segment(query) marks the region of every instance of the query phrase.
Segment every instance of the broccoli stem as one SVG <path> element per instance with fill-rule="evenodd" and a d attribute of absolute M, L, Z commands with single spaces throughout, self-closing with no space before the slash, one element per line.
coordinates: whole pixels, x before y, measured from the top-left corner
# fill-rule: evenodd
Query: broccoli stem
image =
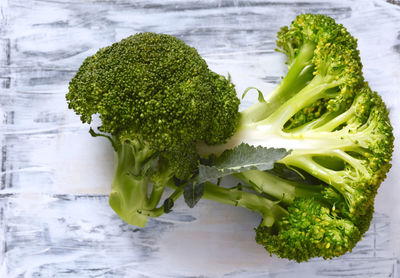
<path fill-rule="evenodd" d="M 121 142 L 115 150 L 115 154 L 116 168 L 109 199 L 109 203 L 113 210 L 125 221 L 130 224 L 140 227 L 144 227 L 146 224 L 148 216 L 141 214 L 142 208 L 146 206 L 148 201 L 147 193 L 148 185 L 150 181 L 150 177 L 146 173 L 151 165 L 151 159 L 154 154 L 153 151 L 137 142 L 126 141 L 128 142 Z"/>
<path fill-rule="evenodd" d="M 298 167 L 308 172 L 320 180 L 325 182 L 329 184 L 339 192 L 345 199 L 348 204 L 352 204 L 356 200 L 362 196 L 358 193 L 357 193 L 355 188 L 352 188 L 351 183 L 352 179 L 357 177 L 352 177 L 346 169 L 338 171 L 332 170 L 325 167 L 319 164 L 313 160 L 311 156 L 294 156 L 292 157 L 288 156 L 283 159 L 286 164 Z M 349 205 L 351 214 L 355 210 L 351 205 Z"/>
<path fill-rule="evenodd" d="M 282 130 L 286 122 L 292 117 L 299 111 L 305 107 L 311 104 L 317 100 L 323 98 L 325 93 L 328 89 L 333 88 L 339 85 L 339 82 L 333 81 L 327 82 L 327 78 L 319 76 L 315 76 L 309 84 L 307 85 L 294 96 L 289 99 L 265 119 L 254 124 L 257 125 L 264 125 L 269 126 L 277 130 Z"/>
<path fill-rule="evenodd" d="M 355 115 L 356 114 L 355 107 L 351 106 L 348 110 L 344 112 L 339 115 L 335 115 L 335 117 L 330 120 L 314 129 L 314 132 L 322 132 L 320 131 L 330 132 L 334 130 L 336 128 L 352 119 Z"/>
<path fill-rule="evenodd" d="M 166 211 L 165 204 L 163 204 L 163 205 L 157 208 L 154 208 L 150 210 L 142 210 L 139 212 L 143 215 L 145 215 L 151 217 L 158 217 L 165 213 Z M 167 186 L 175 189 L 173 193 L 166 199 L 171 200 L 173 205 L 177 199 L 183 194 L 184 188 L 183 186 L 179 187 L 176 187 L 171 181 L 164 186 L 164 189 L 166 185 Z M 156 206 L 158 204 L 157 202 Z"/>
<path fill-rule="evenodd" d="M 157 206 L 161 199 L 163 193 L 167 185 L 171 180 L 173 177 L 174 173 L 172 169 L 167 165 L 161 165 L 161 168 L 159 168 L 157 174 L 152 177 L 153 183 L 153 187 L 148 201 L 146 207 L 146 209 L 152 210 L 153 209 Z"/>
<path fill-rule="evenodd" d="M 256 190 L 267 194 L 279 200 L 282 204 L 288 205 L 292 203 L 295 198 L 302 197 L 317 197 L 321 196 L 324 186 L 320 185 L 311 185 L 301 184 L 291 181 L 285 180 L 274 175 L 263 171 L 255 170 L 248 170 L 234 175 L 243 181 L 247 184 L 252 185 Z"/>
<path fill-rule="evenodd" d="M 206 199 L 229 205 L 243 207 L 256 212 L 260 213 L 263 217 L 262 225 L 265 226 L 270 227 L 277 221 L 289 213 L 282 207 L 277 204 L 277 202 L 270 200 L 265 197 L 260 196 L 253 193 L 248 192 L 240 190 L 237 188 L 232 188 L 230 189 L 218 186 L 209 182 L 205 182 L 205 188 L 203 198 Z"/>
<path fill-rule="evenodd" d="M 312 62 L 312 58 L 314 54 L 315 44 L 311 42 L 306 42 L 301 48 L 298 55 L 294 60 L 290 66 L 287 74 L 276 88 L 269 94 L 266 102 L 256 103 L 241 113 L 243 121 L 248 122 L 256 122 L 266 118 L 277 109 L 285 102 L 303 88 L 313 77 L 313 72 L 314 68 Z"/>
<path fill-rule="evenodd" d="M 146 205 L 146 208 L 149 209 L 156 207 L 160 201 L 162 196 L 163 191 L 164 192 L 166 185 L 167 184 L 158 182 L 153 184 L 153 188 L 151 192 L 150 196 Z"/>
<path fill-rule="evenodd" d="M 269 94 L 268 99 L 275 102 L 278 107 L 288 100 L 303 88 L 309 81 L 313 79 L 314 75 L 313 76 L 314 67 L 312 61 L 313 55 L 314 57 L 315 44 L 311 42 L 305 42 L 301 48 L 300 48 L 298 56 L 294 60 L 290 66 L 288 72 L 277 87 Z"/>
<path fill-rule="evenodd" d="M 329 184 L 341 184 L 343 181 L 343 177 L 338 174 L 343 171 L 335 171 L 327 168 L 319 164 L 313 160 L 311 155 L 295 155 L 291 156 L 288 156 L 282 159 L 282 163 L 300 168 L 308 172 L 320 180 Z"/>

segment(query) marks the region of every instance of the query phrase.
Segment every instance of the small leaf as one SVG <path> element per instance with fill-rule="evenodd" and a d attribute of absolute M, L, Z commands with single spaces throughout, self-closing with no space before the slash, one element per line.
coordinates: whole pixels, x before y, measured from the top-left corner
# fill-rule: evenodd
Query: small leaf
<path fill-rule="evenodd" d="M 281 148 L 267 148 L 260 146 L 256 147 L 243 143 L 233 149 L 225 151 L 216 160 L 213 166 L 199 165 L 199 174 L 197 182 L 202 184 L 206 181 L 217 179 L 229 175 L 249 170 L 259 170 L 263 171 L 273 169 L 275 163 L 290 153 L 291 152 Z"/>
<path fill-rule="evenodd" d="M 183 193 L 185 202 L 190 208 L 193 208 L 201 198 L 203 196 L 204 192 L 204 183 L 198 183 L 191 181 L 190 181 L 184 189 Z"/>
<path fill-rule="evenodd" d="M 172 211 L 172 207 L 174 206 L 174 202 L 173 199 L 169 198 L 165 199 L 163 206 L 164 210 L 164 213 L 168 213 Z"/>
<path fill-rule="evenodd" d="M 97 133 L 91 128 L 90 127 L 89 132 L 92 137 L 104 137 L 108 139 L 111 143 L 112 146 L 115 151 L 118 151 L 118 147 L 117 145 L 111 136 L 104 134 Z"/>
<path fill-rule="evenodd" d="M 299 169 L 291 167 L 290 168 L 284 164 L 279 163 L 275 163 L 274 167 L 271 169 L 266 171 L 284 179 L 304 184 L 314 185 L 318 185 L 322 182 L 316 178 L 308 173 Z"/>
<path fill-rule="evenodd" d="M 184 180 L 179 179 L 175 177 L 173 178 L 174 180 L 174 185 L 178 186 L 178 187 L 186 183 L 186 181 Z"/>
<path fill-rule="evenodd" d="M 261 91 L 258 89 L 254 87 L 248 87 L 244 92 L 242 95 L 242 99 L 244 99 L 245 95 L 249 92 L 247 91 L 253 90 L 257 90 L 258 94 L 258 101 L 261 102 L 266 102 Z"/>

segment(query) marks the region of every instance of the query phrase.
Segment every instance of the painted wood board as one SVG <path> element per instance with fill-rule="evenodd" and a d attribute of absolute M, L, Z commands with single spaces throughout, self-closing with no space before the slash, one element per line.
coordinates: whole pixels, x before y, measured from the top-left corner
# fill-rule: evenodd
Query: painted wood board
<path fill-rule="evenodd" d="M 1 156 L 0 211 L 0 277 L 334 277 L 399 277 L 400 242 L 399 167 L 399 150 L 397 141 L 393 164 L 393 169 L 379 191 L 373 223 L 365 237 L 351 253 L 333 260 L 314 259 L 309 262 L 300 264 L 270 256 L 255 243 L 253 227 L 257 226 L 260 217 L 250 212 L 204 201 L 194 209 L 187 208 L 182 202 L 178 202 L 172 213 L 150 221 L 146 228 L 140 229 L 128 225 L 118 218 L 109 207 L 107 198 L 113 173 L 113 153 L 107 140 L 89 137 L 88 126 L 82 125 L 76 115 L 67 109 L 65 98 L 69 81 L 85 58 L 99 49 L 134 33 L 147 31 L 171 34 L 196 47 L 214 71 L 226 75 L 230 73 L 240 95 L 247 86 L 255 86 L 264 92 L 271 90 L 285 73 L 284 57 L 275 51 L 275 35 L 281 26 L 289 24 L 298 13 L 307 12 L 328 14 L 346 26 L 358 40 L 366 78 L 372 88 L 380 93 L 390 109 L 392 122 L 398 138 L 400 123 L 400 6 L 377 0 L 349 1 L 202 1 L 154 0 L 148 1 L 30 0 L 0 0 L 0 134 Z M 245 108 L 257 98 L 250 94 L 241 105 Z"/>

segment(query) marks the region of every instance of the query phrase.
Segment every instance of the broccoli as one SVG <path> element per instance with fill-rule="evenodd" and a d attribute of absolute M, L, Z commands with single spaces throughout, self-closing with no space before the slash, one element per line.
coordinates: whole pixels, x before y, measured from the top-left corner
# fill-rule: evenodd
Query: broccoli
<path fill-rule="evenodd" d="M 210 159 L 211 168 L 226 165 L 227 160 L 231 163 L 230 153 L 246 153 L 244 146 L 255 146 L 281 148 L 289 150 L 272 169 L 260 169 L 256 166 L 243 168 L 232 174 L 244 184 L 240 187 L 228 188 L 220 187 L 210 182 L 205 183 L 204 198 L 237 206 L 241 206 L 260 213 L 264 217 L 256 231 L 256 241 L 268 251 L 282 257 L 299 261 L 305 261 L 313 257 L 333 258 L 351 250 L 369 227 L 374 209 L 374 199 L 378 188 L 389 170 L 394 138 L 386 107 L 379 95 L 371 90 L 364 80 L 356 39 L 342 26 L 329 17 L 323 15 L 303 14 L 298 16 L 289 27 L 283 27 L 278 34 L 277 44 L 280 51 L 287 55 L 288 63 L 288 73 L 265 100 L 260 91 L 259 102 L 240 112 L 240 122 L 234 135 L 227 143 L 215 146 L 198 145 L 198 150 L 204 157 L 211 153 L 222 154 L 218 159 Z M 219 173 L 227 172 L 223 168 Z"/>
<path fill-rule="evenodd" d="M 256 242 L 264 246 L 267 251 L 280 257 L 298 261 L 306 261 L 313 257 L 330 258 L 341 255 L 352 249 L 360 239 L 361 235 L 360 231 L 351 220 L 339 216 L 335 209 L 328 206 L 317 195 L 315 189 L 309 187 L 310 195 L 304 193 L 308 190 L 304 187 L 301 194 L 294 193 L 295 198 L 288 199 L 284 202 L 238 188 L 225 188 L 206 181 L 203 198 L 230 205 L 243 207 L 259 213 L 263 218 L 260 224 L 256 229 Z M 264 174 L 263 183 L 268 181 L 277 186 L 283 185 L 287 182 L 275 176 L 261 171 L 254 174 Z M 282 192 L 298 191 L 298 185 L 291 185 L 291 191 L 286 183 Z"/>
<path fill-rule="evenodd" d="M 230 80 L 211 71 L 195 49 L 169 35 L 145 33 L 135 35 L 102 49 L 85 60 L 72 80 L 66 97 L 70 108 L 80 115 L 82 123 L 91 123 L 94 116 L 99 116 L 101 123 L 97 131 L 89 130 L 91 136 L 102 136 L 109 139 L 115 151 L 116 169 L 109 200 L 111 208 L 126 222 L 141 227 L 145 226 L 149 217 L 156 217 L 169 212 L 178 198 L 183 194 L 189 206 L 193 207 L 200 197 L 230 205 L 243 207 L 261 214 L 262 220 L 256 230 L 256 241 L 272 254 L 300 262 L 315 257 L 331 258 L 351 251 L 369 227 L 374 211 L 374 199 L 379 186 L 389 172 L 394 139 L 387 109 L 379 95 L 372 91 L 363 77 L 357 42 L 342 25 L 338 24 L 330 17 L 322 15 L 301 14 L 287 27 L 283 27 L 278 34 L 277 46 L 287 57 L 288 73 L 266 99 L 259 90 L 259 102 L 239 113 L 235 87 Z M 241 181 L 237 186 L 228 188 L 212 182 L 230 175 Z M 169 197 L 163 198 L 166 187 L 174 189 Z"/>
<path fill-rule="evenodd" d="M 183 186 L 179 187 L 159 206 L 166 186 L 173 184 L 175 179 L 188 180 L 197 167 L 199 157 L 196 150 L 195 143 L 202 141 L 208 144 L 221 144 L 234 133 L 239 117 L 237 113 L 239 103 L 234 86 L 229 80 L 211 71 L 196 50 L 173 36 L 153 33 L 141 33 L 129 37 L 102 49 L 92 56 L 86 58 L 69 85 L 69 91 L 66 96 L 69 108 L 75 110 L 83 123 L 91 123 L 93 116 L 98 115 L 101 121 L 98 132 L 90 129 L 91 136 L 103 136 L 109 139 L 115 151 L 115 174 L 109 199 L 110 206 L 126 222 L 141 227 L 145 226 L 149 216 L 156 217 L 170 211 L 175 201 L 183 192 Z"/>

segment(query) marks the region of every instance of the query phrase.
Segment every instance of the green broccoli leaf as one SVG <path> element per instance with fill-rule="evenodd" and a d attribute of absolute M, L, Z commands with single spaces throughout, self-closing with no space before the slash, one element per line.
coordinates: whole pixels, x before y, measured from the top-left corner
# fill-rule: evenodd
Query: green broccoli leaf
<path fill-rule="evenodd" d="M 170 213 L 172 210 L 173 205 L 174 207 L 174 200 L 172 198 L 169 198 L 165 199 L 163 206 L 164 212 L 165 213 Z"/>
<path fill-rule="evenodd" d="M 191 181 L 190 180 L 184 189 L 183 193 L 185 202 L 190 208 L 193 208 L 198 202 L 202 197 L 204 193 L 204 183 L 198 183 Z"/>
<path fill-rule="evenodd" d="M 243 143 L 233 149 L 224 151 L 221 156 L 217 158 L 212 166 L 199 165 L 199 174 L 197 182 L 202 183 L 229 175 L 249 170 L 269 170 L 273 168 L 276 161 L 278 161 L 289 154 L 290 150 L 289 151 L 283 148 L 268 148 L 260 146 L 256 147 Z"/>
<path fill-rule="evenodd" d="M 271 169 L 266 171 L 274 175 L 287 180 L 300 183 L 301 184 L 318 185 L 324 182 L 322 182 L 307 172 L 295 167 L 289 167 L 286 165 L 282 163 L 275 163 L 274 167 Z"/>
<path fill-rule="evenodd" d="M 258 89 L 254 87 L 248 87 L 244 92 L 242 95 L 242 99 L 244 99 L 244 98 L 248 92 L 248 91 L 252 90 L 256 90 L 258 93 L 258 101 L 261 102 L 265 102 L 264 96 L 263 96 L 262 92 Z"/>

